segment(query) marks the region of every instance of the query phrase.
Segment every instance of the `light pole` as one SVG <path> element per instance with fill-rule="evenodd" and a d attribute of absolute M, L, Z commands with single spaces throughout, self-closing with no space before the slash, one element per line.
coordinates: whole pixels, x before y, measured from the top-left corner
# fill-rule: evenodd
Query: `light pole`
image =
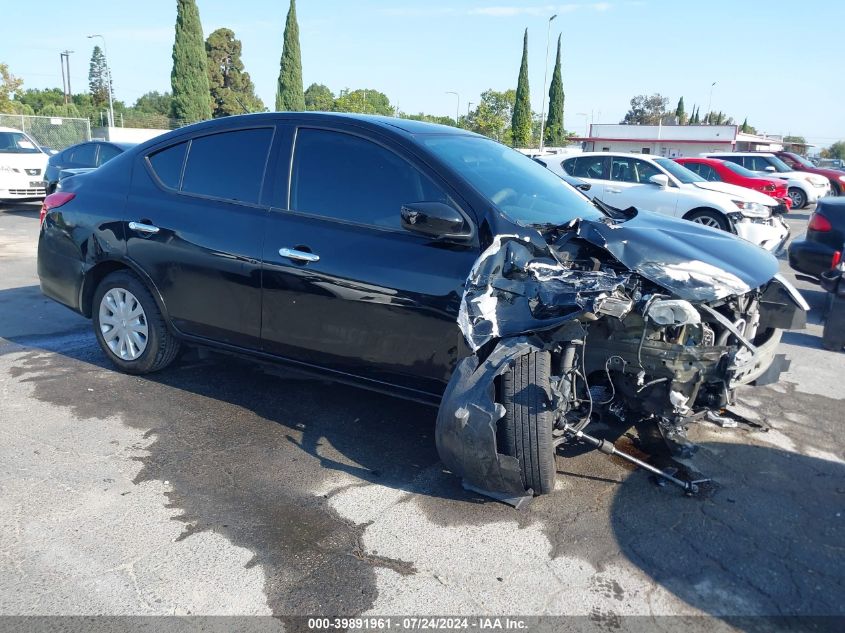
<path fill-rule="evenodd" d="M 549 47 L 550 39 L 550 32 L 551 22 L 558 16 L 555 14 L 548 19 L 547 38 L 547 46 L 544 77 L 543 91 L 541 95 L 541 122 L 539 148 L 539 152 L 542 153 L 544 142 L 545 103 L 546 99 L 546 87 L 548 68 Z"/>
<path fill-rule="evenodd" d="M 102 39 L 103 43 L 104 58 L 106 66 L 108 81 L 109 111 L 109 127 L 114 127 L 114 116 L 112 90 L 112 78 L 110 69 L 110 65 L 108 61 L 106 41 L 104 36 L 99 34 L 87 35 L 87 39 L 98 38 Z"/>
<path fill-rule="evenodd" d="M 708 103 L 707 117 L 708 115 L 708 122 L 710 121 L 712 117 L 710 116 L 711 112 L 712 98 L 713 89 L 717 82 L 715 81 L 711 84 Z"/>
<path fill-rule="evenodd" d="M 460 96 L 458 92 L 452 91 L 447 91 L 446 94 L 451 94 L 455 95 L 457 99 L 456 112 L 455 123 L 456 121 L 456 127 L 459 127 L 459 120 L 460 100 Z"/>

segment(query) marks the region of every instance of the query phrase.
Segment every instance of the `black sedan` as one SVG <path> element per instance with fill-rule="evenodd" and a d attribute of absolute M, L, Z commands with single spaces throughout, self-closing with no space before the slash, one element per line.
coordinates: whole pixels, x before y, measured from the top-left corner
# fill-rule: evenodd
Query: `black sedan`
<path fill-rule="evenodd" d="M 184 345 L 208 346 L 276 362 L 439 406 L 435 437 L 442 461 L 470 487 L 510 502 L 553 490 L 556 446 L 564 441 L 589 438 L 583 431 L 594 415 L 621 420 L 644 416 L 656 422 L 668 443 L 681 443 L 685 426 L 708 410 L 724 407 L 740 384 L 773 382 L 786 366 L 777 351 L 781 328 L 801 327 L 806 303 L 778 272 L 777 260 L 763 250 L 732 235 L 681 220 L 633 210 L 613 218 L 559 178 L 529 158 L 494 141 L 460 129 L 394 118 L 318 113 L 267 113 L 223 118 L 181 128 L 133 148 L 88 175 L 70 177 L 43 204 L 37 267 L 43 293 L 92 319 L 94 332 L 105 355 L 121 370 L 139 375 L 166 368 Z"/>
<path fill-rule="evenodd" d="M 817 278 L 836 265 L 835 256 L 845 250 L 845 197 L 824 197 L 819 200 L 814 211 L 809 219 L 806 237 L 802 240 L 793 241 L 789 248 L 789 265 L 796 271 Z"/>
<path fill-rule="evenodd" d="M 67 174 L 69 169 L 96 168 L 131 148 L 135 144 L 101 141 L 88 141 L 71 146 L 51 156 L 45 171 L 46 189 L 48 194 L 55 192 L 59 181 Z"/>

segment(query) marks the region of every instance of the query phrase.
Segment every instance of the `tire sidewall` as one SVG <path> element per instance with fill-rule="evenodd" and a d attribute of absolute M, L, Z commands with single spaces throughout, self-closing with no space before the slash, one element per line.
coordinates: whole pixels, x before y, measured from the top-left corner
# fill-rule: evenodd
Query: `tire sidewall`
<path fill-rule="evenodd" d="M 108 275 L 98 286 L 93 297 L 92 314 L 93 328 L 99 344 L 109 360 L 123 371 L 132 374 L 139 374 L 149 372 L 155 362 L 161 343 L 160 333 L 155 325 L 159 310 L 147 288 L 131 273 L 120 271 Z M 106 293 L 115 288 L 119 288 L 131 292 L 142 306 L 147 324 L 147 344 L 142 354 L 135 360 L 127 361 L 115 355 L 104 340 L 99 321 L 100 308 L 101 302 Z"/>
<path fill-rule="evenodd" d="M 788 194 L 796 193 L 799 197 L 800 203 L 796 203 L 793 198 L 793 209 L 801 209 L 807 206 L 808 198 L 804 191 L 797 187 L 793 187 L 788 190 Z M 789 196 L 792 198 L 792 195 Z"/>
<path fill-rule="evenodd" d="M 730 232 L 728 221 L 726 218 L 718 212 L 707 209 L 703 209 L 689 214 L 686 219 L 694 222 L 696 218 L 703 217 L 707 217 L 716 220 L 719 224 L 719 230 Z M 711 229 L 716 227 L 707 227 Z"/>

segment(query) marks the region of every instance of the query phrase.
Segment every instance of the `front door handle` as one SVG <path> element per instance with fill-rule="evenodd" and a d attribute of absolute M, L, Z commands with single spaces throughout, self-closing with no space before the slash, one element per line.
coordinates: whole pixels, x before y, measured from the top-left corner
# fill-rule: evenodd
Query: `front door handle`
<path fill-rule="evenodd" d="M 129 222 L 128 227 L 131 230 L 143 233 L 151 234 L 155 234 L 159 232 L 159 227 L 141 222 L 142 223 L 131 221 L 133 222 Z"/>
<path fill-rule="evenodd" d="M 608 193 L 621 193 L 621 189 L 617 188 L 608 187 L 607 189 Z"/>
<path fill-rule="evenodd" d="M 284 247 L 279 249 L 279 255 L 296 261 L 307 262 L 316 262 L 320 260 L 320 256 L 313 253 Z"/>

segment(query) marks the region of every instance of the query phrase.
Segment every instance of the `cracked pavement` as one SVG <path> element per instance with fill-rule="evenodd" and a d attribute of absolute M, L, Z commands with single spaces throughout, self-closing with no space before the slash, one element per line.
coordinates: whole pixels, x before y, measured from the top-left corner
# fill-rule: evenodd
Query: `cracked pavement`
<path fill-rule="evenodd" d="M 820 348 L 822 291 L 802 281 L 797 283 L 813 307 L 808 330 L 785 334 L 783 349 L 793 361 L 781 384 L 742 390 L 739 412 L 763 426 L 726 429 L 705 422 L 691 428 L 690 436 L 701 448 L 685 465 L 715 480 L 708 493 L 692 500 L 599 453 L 574 450 L 558 459 L 557 489 L 520 512 L 466 492 L 438 461 L 433 439 L 434 409 L 224 356 L 179 362 L 166 371 L 142 378 L 114 372 L 99 350 L 88 321 L 39 295 L 35 270 L 38 206 L 0 207 L 0 615 L 274 615 L 282 618 L 299 615 L 580 615 L 604 629 L 618 628 L 627 616 L 644 616 L 653 631 L 667 627 L 659 615 L 709 616 L 690 620 L 687 629 L 752 629 L 730 616 L 785 615 L 845 616 L 845 444 L 841 435 L 844 356 Z M 802 232 L 808 213 L 790 214 L 794 235 Z"/>

